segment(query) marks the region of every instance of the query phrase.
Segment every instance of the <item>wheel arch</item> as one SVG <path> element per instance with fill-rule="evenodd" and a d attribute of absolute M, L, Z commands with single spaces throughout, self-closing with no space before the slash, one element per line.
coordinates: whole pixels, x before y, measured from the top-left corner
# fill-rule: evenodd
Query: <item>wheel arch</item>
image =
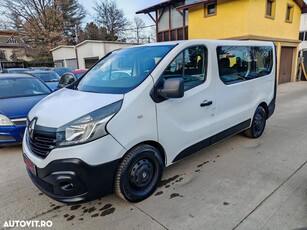
<path fill-rule="evenodd" d="M 133 203 L 141 201 L 152 195 L 157 188 L 158 184 L 161 180 L 165 163 L 165 158 L 164 151 L 161 145 L 155 141 L 144 141 L 137 144 L 132 147 L 123 155 L 117 168 L 116 175 L 114 181 L 114 189 L 117 195 L 121 198 L 129 202 L 133 202 Z M 145 159 L 151 160 L 152 162 L 150 165 Z M 147 170 L 143 168 L 147 166 Z M 146 149 L 150 150 L 147 153 Z M 144 176 L 145 171 L 148 171 Z M 136 179 L 143 177 L 143 179 Z"/>
<path fill-rule="evenodd" d="M 167 159 L 165 151 L 162 145 L 159 143 L 155 141 L 149 140 L 145 141 L 144 141 L 137 144 L 128 149 L 126 153 L 122 156 L 123 159 L 125 155 L 130 152 L 130 150 L 140 145 L 149 145 L 157 149 L 159 152 L 162 158 L 164 165 L 165 167 L 167 164 Z"/>
<path fill-rule="evenodd" d="M 269 113 L 269 111 L 268 106 L 266 102 L 262 102 L 257 106 L 261 106 L 265 109 L 266 115 L 266 119 L 268 119 Z"/>

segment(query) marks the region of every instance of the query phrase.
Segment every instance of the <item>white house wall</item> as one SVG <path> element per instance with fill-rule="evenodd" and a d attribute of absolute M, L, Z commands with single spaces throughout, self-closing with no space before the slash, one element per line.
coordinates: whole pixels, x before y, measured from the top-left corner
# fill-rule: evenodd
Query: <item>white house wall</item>
<path fill-rule="evenodd" d="M 13 52 L 17 52 L 17 57 L 20 59 L 27 61 L 31 61 L 34 60 L 30 57 L 26 56 L 25 51 L 25 49 L 23 48 L 8 48 L 4 49 L 1 49 L 4 51 L 6 59 L 9 60 L 11 60 L 11 54 L 12 56 Z"/>
<path fill-rule="evenodd" d="M 161 31 L 168 30 L 169 28 L 169 9 L 170 8 L 166 7 L 165 8 L 162 15 L 161 15 L 160 19 L 158 23 L 158 29 L 159 33 Z M 161 9 L 160 12 L 162 11 Z"/>
<path fill-rule="evenodd" d="M 176 9 L 177 5 L 178 6 L 182 4 L 178 4 L 176 5 L 171 7 L 171 29 L 182 27 L 183 23 L 183 17 Z"/>
<path fill-rule="evenodd" d="M 85 64 L 85 60 L 92 59 L 100 59 L 105 56 L 109 52 L 118 49 L 124 48 L 132 46 L 137 44 L 127 43 L 114 42 L 94 41 L 85 41 L 75 46 L 70 47 L 66 46 L 60 46 L 52 50 L 51 50 L 53 58 L 54 63 L 59 66 L 61 65 L 65 67 L 84 69 L 86 68 Z M 78 66 L 76 65 L 78 60 Z"/>
<path fill-rule="evenodd" d="M 78 58 L 79 69 L 85 69 L 85 59 L 97 58 L 99 59 L 105 55 L 104 43 L 100 42 L 88 42 L 81 45 L 76 46 Z"/>
<path fill-rule="evenodd" d="M 114 50 L 119 49 L 130 47 L 133 45 L 128 43 L 127 44 L 123 43 L 113 43 L 115 44 L 109 43 L 105 43 L 105 53 L 106 51 L 105 55 L 106 54 Z"/>
<path fill-rule="evenodd" d="M 73 59 L 77 58 L 76 57 L 75 49 L 73 45 L 72 47 L 60 47 L 57 49 L 53 49 L 52 51 L 52 55 L 54 60 Z"/>
<path fill-rule="evenodd" d="M 74 68 L 77 66 L 77 62 L 75 48 L 74 46 L 60 46 L 56 48 L 52 50 L 51 50 L 54 62 L 57 67 L 65 67 Z"/>
<path fill-rule="evenodd" d="M 305 13 L 306 14 L 301 14 L 300 27 L 300 32 L 307 32 L 307 14 Z M 307 39 L 306 41 L 302 41 L 299 45 L 299 50 L 307 49 Z"/>
<path fill-rule="evenodd" d="M 307 14 L 301 14 L 300 27 L 300 31 L 307 31 Z"/>
<path fill-rule="evenodd" d="M 78 58 L 79 69 L 84 69 L 86 68 L 85 64 L 85 60 L 88 59 L 92 59 L 96 58 L 100 59 L 106 55 L 107 53 L 117 49 L 129 47 L 133 45 L 134 44 L 124 43 L 103 42 L 94 42 L 90 41 L 82 44 L 82 43 L 76 46 Z"/>

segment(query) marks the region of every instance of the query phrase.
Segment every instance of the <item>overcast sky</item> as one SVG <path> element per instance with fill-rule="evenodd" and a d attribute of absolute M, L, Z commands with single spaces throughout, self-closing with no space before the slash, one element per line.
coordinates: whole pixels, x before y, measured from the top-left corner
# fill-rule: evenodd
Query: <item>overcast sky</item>
<path fill-rule="evenodd" d="M 118 7 L 123 10 L 126 16 L 129 20 L 132 20 L 135 15 L 136 15 L 135 12 L 164 1 L 165 0 L 117 0 Z M 88 21 L 93 21 L 94 19 L 94 12 L 92 8 L 95 6 L 96 0 L 78 0 L 80 4 L 84 6 L 88 13 L 87 20 Z M 154 24 L 154 23 L 147 14 L 140 14 L 139 16 L 145 21 L 146 25 L 150 25 Z"/>

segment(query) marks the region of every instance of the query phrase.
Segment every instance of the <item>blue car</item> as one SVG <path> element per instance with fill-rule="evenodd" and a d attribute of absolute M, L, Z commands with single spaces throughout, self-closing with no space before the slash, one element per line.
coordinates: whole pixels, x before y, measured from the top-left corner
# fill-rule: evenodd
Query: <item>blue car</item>
<path fill-rule="evenodd" d="M 30 70 L 29 68 L 8 68 L 10 69 L 5 69 L 1 72 L 4 73 L 23 73 Z"/>
<path fill-rule="evenodd" d="M 23 135 L 26 125 L 26 119 L 29 112 L 36 103 L 52 92 L 52 91 L 45 83 L 38 79 L 30 75 L 26 74 L 1 74 L 0 77 L 0 145 L 1 147 L 16 143 L 22 142 Z"/>
<path fill-rule="evenodd" d="M 48 86 L 48 87 L 54 91 L 57 90 L 57 86 L 60 80 L 60 76 L 54 71 L 49 71 L 36 70 L 32 71 L 28 71 L 27 73 L 33 75 L 33 76 L 38 78 L 45 82 Z"/>
<path fill-rule="evenodd" d="M 59 76 L 62 76 L 64 73 L 76 71 L 74 69 L 65 67 L 54 67 L 56 68 L 52 68 L 51 70 L 56 72 Z"/>

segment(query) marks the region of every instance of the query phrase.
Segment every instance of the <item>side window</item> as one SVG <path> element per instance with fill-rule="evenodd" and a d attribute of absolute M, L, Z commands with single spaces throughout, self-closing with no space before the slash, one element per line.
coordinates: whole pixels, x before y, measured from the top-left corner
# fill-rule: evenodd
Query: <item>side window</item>
<path fill-rule="evenodd" d="M 217 4 L 213 2 L 214 3 L 210 3 L 206 5 L 205 6 L 205 17 L 216 15 L 216 8 Z"/>
<path fill-rule="evenodd" d="M 272 47 L 254 47 L 253 59 L 254 67 L 251 72 L 251 76 L 255 78 L 267 75 L 271 73 L 273 65 L 273 52 Z"/>
<path fill-rule="evenodd" d="M 179 54 L 169 65 L 166 69 L 163 74 L 163 79 L 183 77 L 184 82 L 184 87 L 185 91 L 195 87 L 201 84 L 206 81 L 207 63 L 207 49 L 202 46 L 191 47 L 186 49 Z"/>
<path fill-rule="evenodd" d="M 266 7 L 266 16 L 267 18 L 274 19 L 275 17 L 275 16 L 276 0 L 267 0 Z"/>
<path fill-rule="evenodd" d="M 287 6 L 286 15 L 286 19 L 285 21 L 289 23 L 292 23 L 293 19 L 293 15 L 294 7 L 293 5 L 288 3 Z"/>
<path fill-rule="evenodd" d="M 273 52 L 272 47 L 267 47 L 261 46 L 257 47 L 241 46 L 225 46 L 217 48 L 217 52 L 219 71 L 220 79 L 226 84 L 232 84 L 264 76 L 270 74 L 272 70 L 273 60 Z"/>

